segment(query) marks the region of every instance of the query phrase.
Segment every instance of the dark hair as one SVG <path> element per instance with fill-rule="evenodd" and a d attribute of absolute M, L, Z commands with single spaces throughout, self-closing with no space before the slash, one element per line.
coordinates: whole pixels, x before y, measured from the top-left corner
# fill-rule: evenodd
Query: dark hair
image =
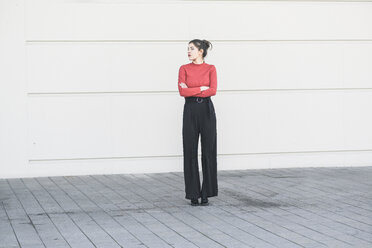
<path fill-rule="evenodd" d="M 197 50 L 203 49 L 203 55 L 202 53 L 203 58 L 207 56 L 207 51 L 211 46 L 212 48 L 212 46 L 211 42 L 210 42 L 206 40 L 194 39 L 189 42 L 189 44 L 192 43 L 199 49 Z"/>

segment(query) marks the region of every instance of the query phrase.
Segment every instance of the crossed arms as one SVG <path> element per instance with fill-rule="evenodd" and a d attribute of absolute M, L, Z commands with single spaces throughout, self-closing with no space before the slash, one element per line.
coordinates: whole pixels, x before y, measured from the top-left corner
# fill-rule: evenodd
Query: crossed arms
<path fill-rule="evenodd" d="M 179 94 L 182 96 L 187 97 L 191 96 L 206 97 L 216 95 L 217 87 L 217 80 L 216 69 L 214 65 L 213 66 L 209 76 L 210 78 L 210 86 L 190 87 L 189 87 L 185 84 L 186 78 L 186 73 L 185 69 L 181 66 L 179 70 L 178 84 Z"/>

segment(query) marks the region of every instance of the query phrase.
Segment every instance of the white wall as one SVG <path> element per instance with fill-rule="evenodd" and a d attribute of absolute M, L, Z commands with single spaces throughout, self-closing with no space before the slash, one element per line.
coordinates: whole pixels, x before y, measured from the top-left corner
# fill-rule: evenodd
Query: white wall
<path fill-rule="evenodd" d="M 187 56 L 187 42 L 195 38 L 211 40 L 213 47 L 205 61 L 216 66 L 218 79 L 218 93 L 212 97 L 216 109 L 217 121 L 218 170 L 237 169 L 318 166 L 372 166 L 372 2 L 274 1 L 98 1 L 57 0 L 42 1 L 0 0 L 0 108 L 1 112 L 0 135 L 0 177 L 15 177 L 118 173 L 182 171 L 182 115 L 184 100 L 178 93 L 177 80 L 179 65 L 189 63 Z"/>

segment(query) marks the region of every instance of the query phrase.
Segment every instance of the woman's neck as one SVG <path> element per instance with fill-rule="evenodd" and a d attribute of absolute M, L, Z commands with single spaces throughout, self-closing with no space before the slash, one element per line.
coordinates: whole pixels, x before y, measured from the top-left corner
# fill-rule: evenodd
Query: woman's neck
<path fill-rule="evenodd" d="M 193 64 L 200 65 L 205 63 L 204 60 L 200 61 L 196 62 L 198 61 L 192 61 Z"/>

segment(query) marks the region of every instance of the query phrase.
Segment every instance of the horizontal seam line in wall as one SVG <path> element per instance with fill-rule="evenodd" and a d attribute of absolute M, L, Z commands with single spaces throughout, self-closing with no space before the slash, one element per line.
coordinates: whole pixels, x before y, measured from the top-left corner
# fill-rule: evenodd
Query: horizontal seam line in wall
<path fill-rule="evenodd" d="M 166 155 L 162 156 L 139 156 L 117 157 L 107 157 L 85 158 L 66 158 L 44 159 L 29 159 L 29 162 L 56 161 L 80 160 L 99 160 L 120 159 L 132 159 L 159 158 L 174 158 L 183 157 L 183 155 Z M 222 154 L 218 154 L 218 156 L 235 156 L 256 155 L 269 155 L 274 154 L 272 155 L 283 154 L 294 154 L 315 153 L 332 153 L 353 152 L 372 152 L 372 149 L 365 149 L 363 150 L 339 150 L 317 151 L 303 151 L 281 152 L 271 152 L 249 153 L 240 153 Z M 202 154 L 198 154 L 199 158 Z"/>
<path fill-rule="evenodd" d="M 186 4 L 190 3 L 194 4 L 194 2 L 203 3 L 208 2 L 212 2 L 216 4 L 224 4 L 234 2 L 245 3 L 249 4 L 247 3 L 254 2 L 252 3 L 259 2 L 256 0 L 159 0 L 155 3 L 162 4 L 172 4 L 172 3 L 176 5 L 182 3 Z M 275 3 L 279 2 L 288 2 L 292 3 L 301 2 L 316 2 L 314 3 L 321 2 L 319 3 L 326 2 L 368 2 L 372 1 L 372 0 L 276 0 Z M 154 1 L 150 0 L 143 0 L 141 1 L 136 1 L 137 4 L 144 4 L 151 3 Z M 124 0 L 120 3 L 124 5 L 127 4 L 133 4 L 133 1 L 128 0 Z M 261 2 L 266 2 L 264 1 L 273 2 L 273 0 L 259 0 L 260 3 Z M 108 3 L 104 3 L 106 4 L 110 4 L 109 1 Z"/>
<path fill-rule="evenodd" d="M 26 93 L 30 96 L 37 95 L 59 95 L 80 94 L 138 94 L 165 93 L 179 93 L 176 91 L 111 91 L 113 92 L 107 91 L 99 91 L 95 92 L 30 92 Z M 243 92 L 264 91 L 338 91 L 359 90 L 372 90 L 372 88 L 313 88 L 311 89 L 260 89 L 238 90 L 218 90 L 218 92 Z"/>
<path fill-rule="evenodd" d="M 262 40 L 258 39 L 258 40 L 253 39 L 233 40 L 221 40 L 223 39 L 216 40 L 212 40 L 212 39 L 208 41 L 219 42 L 258 42 L 256 41 L 263 42 L 288 42 L 307 41 L 311 42 L 313 41 L 330 42 L 341 41 L 339 42 L 350 41 L 357 41 L 355 42 L 364 41 L 372 41 L 372 39 L 286 39 L 282 40 L 278 39 Z M 188 40 L 137 40 L 131 39 L 133 40 L 127 40 L 123 39 L 123 40 L 118 39 L 116 40 L 25 40 L 26 43 L 33 43 L 54 42 L 188 42 Z"/>
<path fill-rule="evenodd" d="M 368 2 L 372 1 L 372 0 L 276 0 L 276 2 Z M 214 2 L 257 2 L 257 0 L 201 0 L 203 1 L 197 0 L 179 0 L 177 1 L 184 2 L 203 2 L 207 1 Z M 271 2 L 274 0 L 259 0 L 260 2 L 264 1 L 268 1 Z"/>

